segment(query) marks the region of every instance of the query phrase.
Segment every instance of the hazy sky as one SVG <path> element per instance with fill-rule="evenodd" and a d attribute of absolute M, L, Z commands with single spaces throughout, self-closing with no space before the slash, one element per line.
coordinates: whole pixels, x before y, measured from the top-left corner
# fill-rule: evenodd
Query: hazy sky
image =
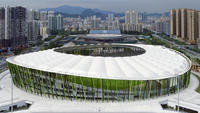
<path fill-rule="evenodd" d="M 124 11 L 129 9 L 132 10 L 132 9 L 140 11 L 153 12 L 165 12 L 172 8 L 189 8 L 196 9 L 200 10 L 200 0 L 0 0 L 0 5 L 2 6 L 6 5 L 13 6 L 19 6 L 19 5 L 35 9 L 39 8 L 43 8 L 56 7 L 62 5 L 66 5 L 79 6 L 89 8 L 96 8 L 118 12 L 124 12 Z"/>

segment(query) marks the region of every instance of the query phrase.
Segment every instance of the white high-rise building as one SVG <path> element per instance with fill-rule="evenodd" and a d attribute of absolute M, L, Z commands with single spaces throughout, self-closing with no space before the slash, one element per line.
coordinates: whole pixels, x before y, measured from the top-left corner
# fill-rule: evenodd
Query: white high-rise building
<path fill-rule="evenodd" d="M 48 20 L 47 11 L 41 11 L 40 14 L 40 20 L 43 21 L 47 21 Z"/>
<path fill-rule="evenodd" d="M 133 24 L 137 25 L 138 23 L 138 12 L 133 10 L 133 11 L 128 10 L 127 12 L 126 10 L 125 17 L 125 23 L 128 24 Z"/>
<path fill-rule="evenodd" d="M 109 21 L 113 21 L 114 19 L 114 14 L 108 14 L 108 19 Z"/>
<path fill-rule="evenodd" d="M 54 17 L 54 11 L 48 11 L 48 15 L 53 15 Z"/>
<path fill-rule="evenodd" d="M 141 26 L 142 26 L 140 23 L 140 26 L 138 20 L 139 20 L 138 12 L 133 10 L 133 11 L 128 10 L 128 11 L 125 12 L 125 24 L 122 24 L 122 28 L 121 26 L 122 31 L 136 31 L 141 32 L 142 31 L 142 27 Z"/>

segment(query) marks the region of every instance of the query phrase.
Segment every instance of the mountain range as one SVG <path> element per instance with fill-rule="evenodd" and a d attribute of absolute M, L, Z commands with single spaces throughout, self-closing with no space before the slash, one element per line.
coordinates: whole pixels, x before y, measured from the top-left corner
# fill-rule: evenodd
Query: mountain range
<path fill-rule="evenodd" d="M 44 8 L 39 10 L 42 11 L 51 11 L 63 13 L 70 14 L 80 14 L 84 11 L 86 10 L 90 10 L 97 13 L 108 14 L 113 13 L 115 12 L 110 11 L 102 10 L 95 8 L 96 9 L 85 8 L 77 6 L 76 6 L 62 5 L 64 6 L 60 6 L 55 8 Z"/>
<path fill-rule="evenodd" d="M 118 13 L 110 11 L 98 9 L 97 8 L 93 9 L 89 8 L 85 8 L 77 6 L 76 6 L 62 5 L 64 6 L 60 6 L 55 8 L 43 8 L 38 10 L 41 11 L 53 11 L 58 14 L 59 13 L 66 17 L 87 17 L 96 15 L 98 17 L 103 17 L 103 18 L 107 16 L 107 14 L 114 14 L 116 16 L 124 16 L 124 13 Z M 163 14 L 167 16 L 169 16 L 169 12 L 167 12 L 162 14 L 158 13 L 149 13 L 146 15 L 151 16 L 162 16 Z"/>

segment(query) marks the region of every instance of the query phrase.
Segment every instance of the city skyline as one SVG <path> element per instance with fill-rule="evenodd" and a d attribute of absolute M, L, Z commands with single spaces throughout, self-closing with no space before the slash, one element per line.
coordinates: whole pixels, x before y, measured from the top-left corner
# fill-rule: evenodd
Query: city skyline
<path fill-rule="evenodd" d="M 118 0 L 0 0 L 1 4 L 1 7 L 6 5 L 13 6 L 23 6 L 29 8 L 35 9 L 46 8 L 54 8 L 63 5 L 78 6 L 86 8 L 95 8 L 112 11 L 117 12 L 124 12 L 127 10 L 132 10 L 143 11 L 151 13 L 153 13 L 157 12 L 162 13 L 168 11 L 173 8 L 188 8 L 195 9 L 199 10 L 200 9 L 198 5 L 200 2 L 199 0 L 175 0 L 162 1 L 162 0 Z"/>

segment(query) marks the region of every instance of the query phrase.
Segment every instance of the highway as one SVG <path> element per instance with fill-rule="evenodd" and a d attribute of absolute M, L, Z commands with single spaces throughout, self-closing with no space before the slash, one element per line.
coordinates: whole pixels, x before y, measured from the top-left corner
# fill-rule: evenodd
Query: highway
<path fill-rule="evenodd" d="M 186 54 L 192 58 L 199 58 L 200 60 L 200 54 L 190 50 L 186 48 L 188 45 L 178 45 L 174 42 L 172 42 L 164 38 L 159 36 L 160 35 L 153 34 L 154 37 L 158 38 L 162 41 L 167 43 L 170 44 L 171 48 L 174 47 L 178 49 L 180 49 L 186 52 Z"/>

